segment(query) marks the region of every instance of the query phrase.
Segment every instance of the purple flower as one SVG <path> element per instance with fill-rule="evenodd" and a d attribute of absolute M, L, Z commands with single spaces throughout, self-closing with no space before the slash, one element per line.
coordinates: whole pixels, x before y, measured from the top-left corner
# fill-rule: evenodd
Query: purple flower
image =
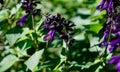
<path fill-rule="evenodd" d="M 47 34 L 42 38 L 45 40 L 46 40 L 50 41 L 54 39 L 55 30 L 53 29 L 52 29 L 47 33 L 49 34 Z"/>
<path fill-rule="evenodd" d="M 111 64 L 117 64 L 120 60 L 120 56 L 112 56 L 112 57 L 109 62 Z"/>
<path fill-rule="evenodd" d="M 72 39 L 68 36 L 72 33 L 73 33 L 73 31 L 72 27 L 75 26 L 71 21 L 69 21 L 62 17 L 60 16 L 62 15 L 59 14 L 55 15 L 48 15 L 46 18 L 45 24 L 41 27 L 44 28 L 45 28 L 50 30 L 48 34 L 45 35 L 43 39 L 46 40 L 51 41 L 49 40 L 53 40 L 54 36 L 54 32 L 55 34 L 57 32 L 60 36 L 59 35 L 60 39 L 61 39 L 65 40 L 68 45 L 71 45 L 73 43 L 74 39 Z"/>
<path fill-rule="evenodd" d="M 106 42 L 109 35 L 109 31 L 107 29 L 104 33 L 104 34 L 100 42 L 101 45 L 108 46 L 108 43 Z"/>
<path fill-rule="evenodd" d="M 116 68 L 118 72 L 120 72 L 120 61 L 116 64 L 115 68 Z"/>
<path fill-rule="evenodd" d="M 26 15 L 22 16 L 21 19 L 16 22 L 16 23 L 20 23 L 20 26 L 23 26 L 25 21 L 30 14 L 35 15 L 39 12 L 37 11 L 40 11 L 40 9 L 35 9 L 35 7 L 36 7 L 38 3 L 39 3 L 41 2 L 37 2 L 33 0 L 24 0 L 22 3 L 21 9 L 22 8 L 24 11 L 25 9 Z"/>
<path fill-rule="evenodd" d="M 96 7 L 97 9 L 100 8 L 102 9 L 106 1 L 107 0 L 102 0 L 100 4 Z"/>
<path fill-rule="evenodd" d="M 51 26 L 49 24 L 45 24 L 41 27 L 44 28 L 49 28 Z"/>
<path fill-rule="evenodd" d="M 110 42 L 110 45 L 114 46 L 115 45 L 120 42 L 120 38 L 117 38 L 113 40 Z"/>
<path fill-rule="evenodd" d="M 116 68 L 118 72 L 120 72 L 120 56 L 114 56 L 110 59 L 109 64 L 115 64 L 115 68 Z"/>
<path fill-rule="evenodd" d="M 26 13 L 30 14 L 31 12 L 32 15 L 36 15 L 38 12 L 39 11 L 41 10 L 39 9 L 35 9 L 35 7 L 38 6 L 36 5 L 41 3 L 39 1 L 37 2 L 33 0 L 25 0 L 22 2 L 22 6 L 21 6 L 24 11 L 25 9 Z"/>
<path fill-rule="evenodd" d="M 120 22 L 120 10 L 116 7 L 120 5 L 120 1 L 118 0 L 102 0 L 100 4 L 100 5 L 97 6 L 97 10 L 99 7 L 101 11 L 106 10 L 107 11 L 107 15 L 106 26 L 104 27 L 105 29 L 104 30 L 104 34 L 100 42 L 100 45 L 102 45 L 106 47 L 109 45 L 110 47 L 109 46 L 109 51 L 112 52 L 118 47 L 118 44 L 120 44 L 120 37 L 119 39 L 120 33 L 120 24 L 119 26 Z"/>
<path fill-rule="evenodd" d="M 100 44 L 106 47 L 108 47 L 110 52 L 116 51 L 115 50 L 116 48 L 120 48 L 120 8 L 117 6 L 120 6 L 120 0 L 102 0 L 100 4 L 96 7 L 97 9 L 100 8 L 100 11 L 106 10 L 107 11 L 106 24 L 104 28 L 104 34 L 100 42 Z M 109 64 L 115 64 L 115 68 L 116 68 L 118 72 L 120 72 L 120 56 L 113 56 L 109 62 Z"/>
<path fill-rule="evenodd" d="M 116 7 L 119 6 L 120 2 L 119 0 L 102 0 L 100 4 L 96 7 L 97 9 L 100 8 L 100 11 L 106 10 L 109 17 L 110 16 L 111 16 L 113 12 L 117 11 L 116 10 Z"/>
<path fill-rule="evenodd" d="M 24 23 L 28 16 L 28 14 L 23 16 L 22 15 L 21 19 L 16 22 L 18 24 L 19 22 L 21 27 L 24 26 Z"/>
<path fill-rule="evenodd" d="M 100 5 L 97 6 L 97 9 L 100 8 L 100 11 L 106 10 L 109 14 L 110 13 L 114 10 L 113 8 L 114 0 L 102 0 L 102 3 L 101 1 Z"/>
<path fill-rule="evenodd" d="M 116 31 L 114 32 L 118 31 L 119 27 L 118 23 L 114 23 L 113 30 L 114 31 Z"/>
<path fill-rule="evenodd" d="M 109 51 L 112 52 L 119 46 L 116 44 L 120 43 L 120 38 L 117 38 L 115 39 L 110 42 L 110 46 Z"/>
<path fill-rule="evenodd" d="M 120 36 L 120 30 L 119 30 L 113 34 L 117 35 L 115 36 Z"/>

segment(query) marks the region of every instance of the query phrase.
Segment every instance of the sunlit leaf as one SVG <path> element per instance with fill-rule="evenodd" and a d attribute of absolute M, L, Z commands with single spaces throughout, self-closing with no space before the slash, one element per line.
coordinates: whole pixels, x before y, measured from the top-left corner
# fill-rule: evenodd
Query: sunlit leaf
<path fill-rule="evenodd" d="M 39 61 L 42 57 L 42 55 L 44 51 L 44 49 L 43 49 L 41 50 L 40 50 L 34 53 L 25 63 L 25 64 L 31 71 L 35 71 L 34 70 L 37 66 L 39 62 Z"/>
<path fill-rule="evenodd" d="M 97 33 L 101 30 L 103 26 L 100 24 L 91 24 L 89 25 L 83 25 L 89 30 L 87 31 L 91 31 Z"/>
<path fill-rule="evenodd" d="M 16 63 L 19 59 L 15 56 L 13 55 L 9 55 L 5 57 L 0 63 L 0 72 L 3 72 L 10 68 L 14 63 L 15 65 L 15 61 Z"/>
<path fill-rule="evenodd" d="M 10 45 L 10 46 L 14 45 L 17 39 L 19 38 L 20 34 L 20 33 L 16 34 L 6 34 L 6 39 L 7 37 L 8 42 Z"/>
<path fill-rule="evenodd" d="M 86 15 L 90 15 L 91 13 L 91 11 L 89 9 L 85 8 L 80 8 L 79 10 L 78 8 L 78 13 Z"/>
<path fill-rule="evenodd" d="M 9 14 L 8 15 L 8 10 L 7 9 L 5 10 L 0 11 L 0 21 L 7 19 Z"/>
<path fill-rule="evenodd" d="M 16 7 L 12 8 L 10 17 L 14 14 L 21 8 L 21 4 L 17 4 Z"/>

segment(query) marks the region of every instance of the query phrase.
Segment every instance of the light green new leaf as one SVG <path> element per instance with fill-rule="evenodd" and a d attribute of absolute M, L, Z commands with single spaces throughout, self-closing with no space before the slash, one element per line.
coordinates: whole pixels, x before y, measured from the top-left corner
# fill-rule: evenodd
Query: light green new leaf
<path fill-rule="evenodd" d="M 44 51 L 44 49 L 43 49 L 41 50 L 40 50 L 34 53 L 25 63 L 25 66 L 26 64 L 28 68 L 32 71 L 34 71 L 34 70 L 37 66 L 39 62 L 39 61 L 42 57 L 42 55 Z"/>
<path fill-rule="evenodd" d="M 90 25 L 83 25 L 89 30 L 87 31 L 91 31 L 97 33 L 101 30 L 103 26 L 100 24 L 92 24 Z"/>
<path fill-rule="evenodd" d="M 38 30 L 43 23 L 44 23 L 44 19 L 43 18 L 36 24 L 35 28 L 37 32 Z"/>
<path fill-rule="evenodd" d="M 18 43 L 25 40 L 29 39 L 30 38 L 25 35 L 30 34 L 34 32 L 34 30 L 30 30 L 29 28 L 25 28 L 21 29 L 23 30 L 22 34 L 18 37 L 21 37 L 15 42 Z"/>
<path fill-rule="evenodd" d="M 21 4 L 17 4 L 16 7 L 12 8 L 11 12 L 10 10 L 11 14 L 10 17 L 15 14 L 16 14 L 17 11 L 21 8 Z"/>
<path fill-rule="evenodd" d="M 14 63 L 18 61 L 18 58 L 16 56 L 12 55 L 9 55 L 5 57 L 0 63 L 0 72 L 3 72 L 10 68 L 13 64 L 16 64 Z"/>

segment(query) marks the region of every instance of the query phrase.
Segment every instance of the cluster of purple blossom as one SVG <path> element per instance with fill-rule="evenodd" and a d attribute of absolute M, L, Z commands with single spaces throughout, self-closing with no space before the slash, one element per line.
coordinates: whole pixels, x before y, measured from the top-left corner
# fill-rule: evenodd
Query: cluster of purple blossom
<path fill-rule="evenodd" d="M 53 40 L 55 35 L 55 33 L 59 33 L 60 37 L 60 39 L 66 40 L 64 41 L 69 45 L 71 45 L 73 43 L 74 39 L 70 38 L 70 34 L 74 33 L 73 30 L 73 28 L 71 27 L 75 26 L 73 22 L 69 21 L 62 17 L 60 16 L 62 15 L 59 14 L 55 15 L 48 15 L 46 18 L 45 24 L 41 27 L 51 30 L 48 32 L 49 33 L 45 35 L 43 39 L 49 41 Z M 20 26 L 24 26 L 24 23 L 28 16 L 31 15 L 36 15 L 40 9 L 35 9 L 35 7 L 41 2 L 37 2 L 33 0 L 24 0 L 22 3 L 21 9 L 22 8 L 24 11 L 25 9 L 26 14 L 21 17 L 21 19 L 16 22 L 17 24 L 20 23 Z"/>
<path fill-rule="evenodd" d="M 75 39 L 70 38 L 70 34 L 73 34 L 74 32 L 73 28 L 72 27 L 76 25 L 72 22 L 67 20 L 63 17 L 62 18 L 60 14 L 56 14 L 58 15 L 50 15 L 46 17 L 46 22 L 45 23 L 42 27 L 51 30 L 48 32 L 49 33 L 45 35 L 43 39 L 46 40 L 50 41 L 54 39 L 55 32 L 56 34 L 57 32 L 60 36 L 60 39 L 66 40 L 65 41 L 68 45 L 72 45 L 72 44 L 74 40 Z"/>
<path fill-rule="evenodd" d="M 20 26 L 24 26 L 24 23 L 27 18 L 30 14 L 32 15 L 36 15 L 40 10 L 41 9 L 36 9 L 34 8 L 38 5 L 37 4 L 41 3 L 38 1 L 39 2 L 32 0 L 24 0 L 22 3 L 21 9 L 22 8 L 24 11 L 25 9 L 26 14 L 21 17 L 21 19 L 16 22 L 17 24 L 20 23 Z"/>
<path fill-rule="evenodd" d="M 120 7 L 119 9 L 120 4 L 120 0 L 102 0 L 100 4 L 100 5 L 97 6 L 97 9 L 100 8 L 100 11 L 106 10 L 107 15 L 106 26 L 104 30 L 104 34 L 100 42 L 100 46 L 103 46 L 108 47 L 110 52 L 114 52 L 116 48 L 120 48 Z M 116 70 L 117 68 L 118 72 L 120 72 L 120 56 L 113 56 L 109 62 L 111 64 L 115 64 L 116 66 Z"/>

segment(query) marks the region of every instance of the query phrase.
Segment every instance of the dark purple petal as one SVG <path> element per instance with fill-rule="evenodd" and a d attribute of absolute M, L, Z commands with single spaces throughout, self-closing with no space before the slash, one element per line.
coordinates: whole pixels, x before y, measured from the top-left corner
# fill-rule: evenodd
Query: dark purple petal
<path fill-rule="evenodd" d="M 40 9 L 36 9 L 34 10 L 33 10 L 32 14 L 35 15 L 39 12 L 40 12 Z"/>
<path fill-rule="evenodd" d="M 112 56 L 111 60 L 108 62 L 111 64 L 117 64 L 120 60 L 120 56 Z"/>
<path fill-rule="evenodd" d="M 105 46 L 108 46 L 108 43 L 106 41 L 109 35 L 109 31 L 107 29 L 104 33 L 104 35 L 101 40 L 100 43 L 101 44 Z"/>
<path fill-rule="evenodd" d="M 116 65 L 115 68 L 116 68 L 118 72 L 120 72 L 120 59 L 119 61 Z"/>
<path fill-rule="evenodd" d="M 62 39 L 67 43 L 71 45 L 73 41 L 74 40 L 69 40 L 72 39 L 69 35 L 72 35 L 69 33 L 73 33 L 73 26 L 75 26 L 74 23 L 71 22 L 71 21 L 64 19 L 66 18 L 61 17 L 61 15 L 60 14 L 54 15 L 48 14 L 50 15 L 46 16 L 45 24 L 41 27 L 44 28 L 46 28 L 50 30 L 48 34 L 47 34 L 42 38 L 45 40 L 49 40 L 47 41 L 53 40 L 55 32 L 57 32 L 60 36 L 59 35 L 60 39 Z"/>
<path fill-rule="evenodd" d="M 111 61 L 110 59 L 109 64 L 115 64 L 115 68 L 116 68 L 118 72 L 120 72 L 120 56 L 112 56 Z"/>
<path fill-rule="evenodd" d="M 0 3 L 3 4 L 3 0 L 0 0 Z"/>
<path fill-rule="evenodd" d="M 118 23 L 115 23 L 113 27 L 114 32 L 115 31 L 118 31 L 119 27 Z"/>
<path fill-rule="evenodd" d="M 24 23 L 28 16 L 28 14 L 23 16 L 22 15 L 21 19 L 16 22 L 17 24 L 20 23 L 20 26 L 24 26 Z"/>
<path fill-rule="evenodd" d="M 67 44 L 71 46 L 74 42 L 75 40 L 76 39 L 71 39 L 69 40 L 68 40 Z"/>
<path fill-rule="evenodd" d="M 51 26 L 49 24 L 46 24 L 42 25 L 42 28 L 49 28 Z"/>
<path fill-rule="evenodd" d="M 35 9 L 35 7 L 36 7 L 39 2 L 40 4 L 40 0 L 38 3 L 38 1 L 30 0 L 24 0 L 22 3 L 22 4 L 21 8 L 27 12 L 25 13 L 30 13 L 34 15 L 36 15 L 38 13 L 39 9 Z"/>
<path fill-rule="evenodd" d="M 68 35 L 63 35 L 59 38 L 68 40 Z"/>
<path fill-rule="evenodd" d="M 116 6 L 112 6 L 116 3 L 115 2 L 114 0 L 102 0 L 100 4 L 96 7 L 96 9 L 100 8 L 100 11 L 106 10 L 109 16 L 110 14 L 111 16 L 112 11 L 114 11 L 114 8 L 112 8 Z"/>
<path fill-rule="evenodd" d="M 105 15 L 107 15 L 106 24 L 103 28 L 104 30 L 104 34 L 100 42 L 100 45 L 107 46 L 105 47 L 109 47 L 109 51 L 112 52 L 117 48 L 120 48 L 120 11 L 118 7 L 120 6 L 120 0 L 102 0 L 100 4 L 96 7 L 97 9 L 100 8 L 100 11 L 106 10 L 107 14 Z M 113 56 L 109 62 L 109 64 L 115 64 L 115 68 L 116 68 L 118 72 L 120 72 L 120 56 Z"/>
<path fill-rule="evenodd" d="M 29 2 L 29 0 L 24 0 L 24 2 Z"/>
<path fill-rule="evenodd" d="M 117 38 L 113 40 L 110 42 L 111 47 L 112 46 L 113 46 L 117 44 L 118 43 L 120 43 L 120 38 Z"/>
<path fill-rule="evenodd" d="M 117 21 L 119 21 L 120 19 L 120 14 L 119 14 L 115 16 L 114 15 L 114 19 Z"/>
<path fill-rule="evenodd" d="M 110 42 L 110 46 L 109 51 L 112 52 L 118 47 L 117 44 L 120 43 L 120 38 L 117 38 L 115 39 Z"/>
<path fill-rule="evenodd" d="M 47 34 L 42 38 L 45 40 L 46 40 L 50 41 L 54 39 L 55 30 L 53 29 L 49 31 L 48 34 Z"/>
<path fill-rule="evenodd" d="M 106 0 L 102 0 L 100 4 L 95 8 L 97 9 L 103 7 L 104 4 Z"/>
<path fill-rule="evenodd" d="M 120 36 L 120 30 L 119 30 L 113 34 L 116 34 L 114 35 Z"/>
<path fill-rule="evenodd" d="M 109 51 L 112 52 L 117 48 L 114 46 L 110 46 Z"/>

